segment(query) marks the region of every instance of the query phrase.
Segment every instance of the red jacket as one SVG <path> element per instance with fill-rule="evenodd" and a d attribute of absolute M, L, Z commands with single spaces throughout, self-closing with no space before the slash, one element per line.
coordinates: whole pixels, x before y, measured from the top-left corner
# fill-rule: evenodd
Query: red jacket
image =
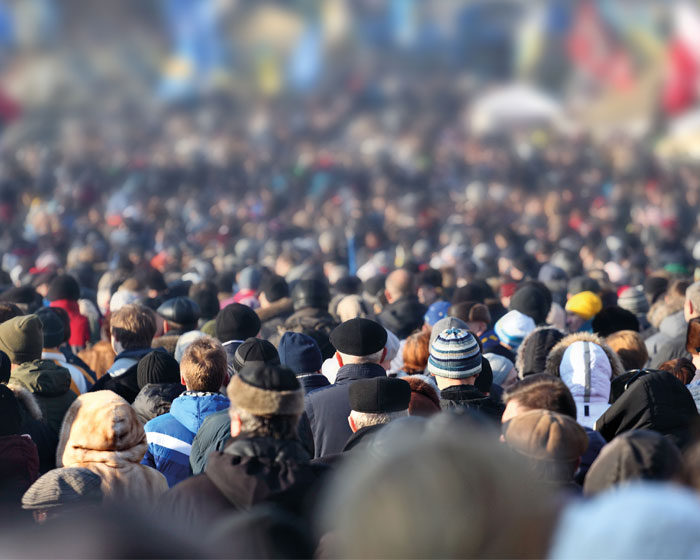
<path fill-rule="evenodd" d="M 78 302 L 64 299 L 54 301 L 50 303 L 50 307 L 57 307 L 65 310 L 69 314 L 71 334 L 69 341 L 70 346 L 84 347 L 90 338 L 89 323 L 88 319 L 84 316 L 80 314 Z"/>

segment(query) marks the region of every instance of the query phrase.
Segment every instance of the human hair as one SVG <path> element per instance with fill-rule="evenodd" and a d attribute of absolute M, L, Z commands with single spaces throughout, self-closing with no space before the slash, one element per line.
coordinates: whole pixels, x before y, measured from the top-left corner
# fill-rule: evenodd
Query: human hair
<path fill-rule="evenodd" d="M 408 416 L 408 409 L 405 410 L 382 413 L 370 413 L 360 412 L 352 410 L 350 416 L 353 420 L 357 430 L 367 427 L 377 425 L 386 424 L 396 419 Z"/>
<path fill-rule="evenodd" d="M 692 285 L 688 279 L 678 279 L 671 282 L 667 290 L 667 295 L 675 299 L 678 298 L 683 299 L 683 298 L 692 300 L 694 306 L 696 301 L 700 304 L 700 293 L 699 289 L 700 287 L 700 282 L 696 283 L 695 292 L 694 294 L 691 290 L 692 299 L 689 297 L 688 290 Z"/>
<path fill-rule="evenodd" d="M 695 282 L 687 287 L 685 291 L 685 300 L 690 301 L 694 309 L 700 311 L 700 282 Z"/>
<path fill-rule="evenodd" d="M 403 370 L 408 374 L 423 374 L 428 362 L 430 346 L 430 331 L 420 331 L 409 336 L 406 340 L 403 351 L 403 361 L 404 365 Z"/>
<path fill-rule="evenodd" d="M 606 338 L 606 342 L 618 355 L 626 371 L 644 368 L 649 360 L 648 352 L 643 339 L 639 333 L 631 330 L 621 330 L 610 335 Z"/>
<path fill-rule="evenodd" d="M 686 350 L 692 355 L 700 354 L 700 317 L 690 319 L 688 323 L 686 334 Z"/>
<path fill-rule="evenodd" d="M 135 304 L 130 304 L 124 306 L 112 314 L 110 320 L 110 326 L 111 334 L 122 346 L 124 350 L 144 348 L 150 347 L 153 338 L 156 332 L 156 321 L 153 311 L 143 306 Z"/>
<path fill-rule="evenodd" d="M 534 374 L 516 382 L 503 392 L 503 400 L 505 404 L 514 400 L 524 407 L 535 410 L 542 409 L 563 414 L 575 419 L 577 418 L 576 404 L 569 389 L 561 379 L 547 374 Z"/>
<path fill-rule="evenodd" d="M 183 356 L 180 365 L 181 374 L 188 390 L 203 392 L 217 392 L 223 384 L 227 371 L 227 362 L 225 350 L 219 341 L 209 336 L 204 336 L 189 344 Z"/>
<path fill-rule="evenodd" d="M 241 432 L 245 437 L 252 438 L 258 437 L 263 438 L 271 438 L 281 440 L 292 440 L 297 439 L 297 426 L 299 421 L 300 415 L 268 415 L 262 416 L 253 414 L 243 409 L 231 405 L 229 409 L 229 415 L 237 414 L 241 422 Z"/>
<path fill-rule="evenodd" d="M 0 302 L 0 324 L 6 321 L 16 317 L 24 315 L 22 311 L 16 304 L 9 302 Z"/>
<path fill-rule="evenodd" d="M 363 356 L 357 356 L 341 353 L 343 352 L 338 352 L 340 355 L 344 364 L 354 364 L 373 363 L 380 364 L 382 359 L 383 351 L 384 349 L 379 350 L 379 351 L 369 355 Z"/>
<path fill-rule="evenodd" d="M 666 371 L 672 374 L 677 378 L 685 385 L 689 384 L 693 379 L 695 375 L 696 369 L 691 360 L 681 357 L 682 358 L 673 359 L 663 363 L 658 368 L 659 370 Z"/>

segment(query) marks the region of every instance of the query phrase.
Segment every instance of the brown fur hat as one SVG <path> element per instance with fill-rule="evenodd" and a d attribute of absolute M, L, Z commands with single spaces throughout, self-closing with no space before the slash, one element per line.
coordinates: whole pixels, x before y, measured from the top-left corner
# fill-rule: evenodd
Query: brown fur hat
<path fill-rule="evenodd" d="M 244 410 L 256 416 L 287 415 L 301 415 L 304 409 L 304 394 L 294 373 L 289 369 L 278 365 L 266 363 L 251 363 L 244 366 L 233 378 L 227 388 L 227 393 L 233 407 Z"/>

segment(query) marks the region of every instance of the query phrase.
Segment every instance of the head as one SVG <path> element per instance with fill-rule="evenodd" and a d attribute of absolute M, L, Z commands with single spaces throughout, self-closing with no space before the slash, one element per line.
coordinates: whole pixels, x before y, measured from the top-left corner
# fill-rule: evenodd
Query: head
<path fill-rule="evenodd" d="M 282 365 L 290 369 L 297 375 L 312 373 L 316 373 L 320 371 L 323 361 L 319 346 L 315 340 L 311 337 L 302 333 L 290 332 L 286 332 L 280 340 L 278 348 L 279 358 Z"/>
<path fill-rule="evenodd" d="M 592 319 L 592 331 L 602 337 L 607 337 L 619 331 L 632 331 L 639 332 L 640 326 L 637 316 L 631 312 L 616 306 L 612 306 L 604 308 Z"/>
<path fill-rule="evenodd" d="M 0 324 L 1 324 L 10 319 L 23 315 L 22 311 L 16 304 L 8 302 L 0 302 Z"/>
<path fill-rule="evenodd" d="M 182 333 L 196 329 L 201 313 L 200 309 L 196 302 L 188 297 L 180 296 L 168 300 L 158 307 L 157 313 L 164 319 L 164 333 L 175 331 Z"/>
<path fill-rule="evenodd" d="M 535 321 L 529 316 L 517 310 L 512 310 L 507 313 L 497 321 L 494 327 L 495 332 L 502 344 L 516 351 L 526 336 L 536 328 Z"/>
<path fill-rule="evenodd" d="M 112 314 L 110 319 L 111 339 L 112 347 L 117 354 L 125 350 L 147 348 L 151 346 L 151 343 L 156 331 L 156 326 L 155 315 L 153 311 L 140 305 L 131 304 L 123 307 Z"/>
<path fill-rule="evenodd" d="M 349 386 L 349 400 L 351 411 L 348 420 L 351 430 L 355 432 L 365 427 L 376 425 L 386 424 L 395 419 L 407 416 L 411 395 L 411 387 L 407 382 L 399 378 L 377 377 L 377 378 L 357 380 Z"/>
<path fill-rule="evenodd" d="M 700 317 L 700 282 L 696 282 L 687 287 L 685 292 L 684 315 L 686 322 L 688 322 L 693 318 Z"/>
<path fill-rule="evenodd" d="M 180 364 L 181 382 L 189 391 L 206 392 L 218 392 L 224 382 L 227 371 L 226 354 L 220 342 L 213 338 L 206 336 L 195 341 L 187 348 Z"/>
<path fill-rule="evenodd" d="M 43 329 L 41 321 L 37 316 L 32 314 L 16 317 L 0 324 L 0 350 L 7 354 L 13 365 L 18 365 L 35 360 L 40 359 L 43 346 Z"/>
<path fill-rule="evenodd" d="M 260 330 L 261 324 L 259 317 L 250 307 L 237 303 L 232 303 L 223 308 L 216 317 L 216 337 L 223 343 L 234 341 L 245 340 L 248 338 L 257 336 Z"/>
<path fill-rule="evenodd" d="M 434 376 L 440 389 L 455 385 L 473 385 L 482 370 L 482 356 L 478 343 L 473 335 L 467 330 L 452 328 L 441 332 L 431 344 L 427 369 L 430 374 Z"/>
<path fill-rule="evenodd" d="M 442 297 L 442 289 L 443 281 L 441 271 L 430 268 L 418 274 L 416 282 L 417 286 L 417 295 L 420 302 L 427 306 L 430 306 Z"/>
<path fill-rule="evenodd" d="M 448 311 L 449 316 L 458 318 L 465 322 L 469 330 L 478 336 L 484 333 L 491 326 L 491 317 L 490 312 L 487 306 L 483 304 L 475 302 L 468 301 L 462 302 L 452 305 Z"/>
<path fill-rule="evenodd" d="M 336 351 L 336 358 L 340 366 L 351 364 L 371 363 L 380 364 L 384 361 L 387 351 L 386 346 L 388 338 L 387 331 L 378 323 L 369 319 L 358 317 L 342 323 L 331 332 L 330 341 Z"/>
<path fill-rule="evenodd" d="M 43 348 L 48 349 L 57 349 L 64 341 L 64 323 L 61 317 L 51 308 L 40 308 L 36 313 L 42 323 L 43 341 Z"/>
<path fill-rule="evenodd" d="M 137 369 L 137 382 L 140 389 L 150 383 L 181 383 L 181 378 L 180 365 L 169 353 L 160 351 L 153 351 L 145 356 L 138 362 Z"/>
<path fill-rule="evenodd" d="M 295 311 L 306 308 L 312 308 L 327 311 L 330 301 L 330 292 L 327 281 L 316 278 L 310 278 L 308 279 L 302 279 L 297 282 L 292 290 L 293 307 Z"/>
<path fill-rule="evenodd" d="M 693 362 L 697 369 L 700 362 L 700 317 L 696 317 L 689 320 L 686 332 L 686 349 L 691 356 Z"/>
<path fill-rule="evenodd" d="M 562 380 L 551 375 L 540 373 L 527 376 L 526 378 L 516 382 L 503 392 L 503 398 L 506 408 L 501 419 L 504 423 L 529 410 L 549 410 L 576 419 L 576 404 L 570 390 Z"/>
<path fill-rule="evenodd" d="M 287 283 L 283 277 L 275 274 L 270 274 L 263 277 L 260 285 L 258 297 L 261 307 L 265 308 L 277 301 L 281 300 L 290 296 L 289 288 Z"/>
<path fill-rule="evenodd" d="M 430 348 L 430 332 L 422 331 L 411 335 L 406 340 L 403 351 L 403 356 L 404 372 L 410 375 L 424 374 L 427 366 Z"/>
<path fill-rule="evenodd" d="M 616 352 L 620 359 L 625 370 L 641 369 L 645 367 L 649 359 L 649 356 L 644 341 L 639 333 L 632 330 L 621 330 L 610 335 L 605 339 L 609 346 Z"/>
<path fill-rule="evenodd" d="M 238 346 L 233 356 L 232 370 L 236 373 L 241 371 L 244 366 L 255 363 L 265 363 L 279 365 L 280 361 L 279 353 L 272 343 L 266 340 L 251 337 Z"/>
<path fill-rule="evenodd" d="M 588 321 L 592 320 L 594 316 L 602 310 L 602 301 L 596 293 L 589 291 L 583 291 L 572 296 L 567 302 L 565 308 L 567 315 L 566 322 L 568 331 L 571 333 L 578 332 L 584 325 Z"/>
<path fill-rule="evenodd" d="M 686 358 L 682 357 L 676 359 L 670 360 L 660 365 L 658 369 L 662 371 L 666 371 L 672 374 L 681 381 L 684 385 L 688 385 L 693 379 L 695 375 L 696 369 L 692 361 L 691 361 Z"/>
<path fill-rule="evenodd" d="M 407 269 L 398 269 L 388 275 L 385 282 L 385 296 L 388 302 L 391 303 L 409 295 L 413 294 L 413 276 Z"/>
<path fill-rule="evenodd" d="M 66 300 L 73 301 L 77 301 L 80 297 L 80 288 L 76 279 L 69 275 L 59 275 L 52 280 L 49 286 L 48 292 L 46 297 L 50 301 Z"/>

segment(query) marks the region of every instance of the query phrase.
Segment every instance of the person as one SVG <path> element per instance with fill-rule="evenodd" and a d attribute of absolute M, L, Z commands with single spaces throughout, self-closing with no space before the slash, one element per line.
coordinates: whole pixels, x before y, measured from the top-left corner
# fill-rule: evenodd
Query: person
<path fill-rule="evenodd" d="M 208 415 L 228 408 L 229 400 L 219 392 L 226 376 L 226 357 L 222 345 L 210 336 L 196 340 L 189 346 L 180 365 L 181 383 L 186 386 L 186 391 L 173 400 L 170 411 L 147 422 L 144 427 L 149 445 L 141 464 L 152 467 L 164 474 L 170 488 L 190 475 L 189 458 L 192 442 L 203 421 Z"/>
<path fill-rule="evenodd" d="M 641 369 L 647 366 L 649 358 L 646 346 L 642 337 L 639 333 L 632 330 L 620 330 L 606 337 L 606 342 L 619 357 L 625 371 Z"/>
<path fill-rule="evenodd" d="M 269 274 L 264 276 L 261 282 L 258 297 L 261 306 L 255 310 L 261 322 L 260 333 L 261 337 L 266 339 L 278 333 L 279 328 L 283 326 L 285 321 L 293 313 L 293 303 L 290 296 L 289 287 L 283 277 L 275 274 Z"/>
<path fill-rule="evenodd" d="M 291 294 L 294 312 L 285 320 L 283 328 L 279 328 L 276 336 L 270 337 L 270 341 L 274 344 L 278 342 L 283 332 L 289 331 L 300 332 L 318 331 L 328 336 L 332 330 L 337 324 L 328 311 L 330 300 L 330 293 L 327 280 L 314 277 L 299 280 L 295 283 Z M 324 358 L 331 357 L 333 350 L 329 343 L 328 343 L 320 346 Z"/>
<path fill-rule="evenodd" d="M 515 367 L 518 373 L 518 377 L 521 379 L 531 375 L 542 374 L 545 370 L 545 366 L 548 355 L 552 348 L 567 335 L 555 327 L 544 326 L 537 328 L 529 333 L 523 340 L 518 349 L 515 363 Z"/>
<path fill-rule="evenodd" d="M 230 512 L 246 510 L 258 504 L 267 503 L 273 504 L 292 514 L 309 519 L 312 493 L 326 470 L 326 466 L 309 464 L 310 457 L 297 438 L 297 425 L 304 408 L 304 394 L 293 371 L 277 365 L 257 363 L 245 365 L 230 382 L 227 391 L 231 404 L 229 411 L 231 430 L 231 442 L 222 450 L 212 454 L 203 473 L 189 478 L 169 490 L 159 501 L 158 508 L 180 522 L 182 529 L 195 535 L 201 535 L 200 528 L 208 526 Z"/>
<path fill-rule="evenodd" d="M 386 277 L 384 294 L 388 303 L 378 316 L 378 320 L 386 329 L 391 331 L 401 340 L 405 339 L 416 330 L 421 328 L 424 323 L 424 316 L 428 308 L 420 302 L 413 289 L 413 277 L 407 269 L 397 269 Z"/>
<path fill-rule="evenodd" d="M 144 429 L 135 412 L 128 402 L 112 391 L 96 391 L 80 395 L 67 411 L 60 432 L 57 453 L 57 467 L 86 467 L 100 476 L 104 503 L 109 504 L 121 503 L 131 508 L 138 505 L 144 507 L 153 506 L 157 498 L 168 489 L 166 478 L 154 469 L 140 464 L 146 452 L 148 446 Z"/>
<path fill-rule="evenodd" d="M 83 348 L 90 339 L 90 332 L 88 319 L 80 313 L 78 302 L 80 298 L 80 288 L 78 283 L 72 276 L 64 274 L 57 276 L 51 281 L 47 295 L 51 307 L 59 307 L 65 310 L 68 314 L 70 318 L 71 336 L 69 343 L 76 352 Z"/>
<path fill-rule="evenodd" d="M 233 375 L 233 358 L 238 347 L 246 340 L 252 337 L 256 337 L 260 331 L 261 323 L 257 314 L 249 307 L 239 303 L 232 303 L 222 308 L 216 317 L 215 326 L 216 337 L 222 344 L 226 352 L 228 365 L 229 375 Z"/>
<path fill-rule="evenodd" d="M 415 416 L 428 417 L 441 412 L 439 391 L 435 385 L 425 375 L 409 375 L 400 378 L 408 383 L 411 389 L 411 395 L 408 410 L 409 416 Z"/>
<path fill-rule="evenodd" d="M 12 363 L 11 374 L 8 384 L 24 388 L 33 395 L 41 410 L 41 416 L 56 436 L 59 432 L 64 415 L 77 396 L 70 388 L 72 379 L 69 370 L 49 360 L 41 359 L 43 340 L 43 327 L 39 318 L 33 314 L 13 318 L 0 325 L 0 350 L 6 353 Z"/>
<path fill-rule="evenodd" d="M 314 390 L 330 385 L 328 379 L 320 372 L 323 361 L 320 349 L 316 341 L 311 337 L 303 333 L 287 332 L 282 335 L 278 348 L 280 364 L 294 371 L 306 395 Z"/>
<path fill-rule="evenodd" d="M 98 379 L 90 391 L 111 390 L 126 399 L 129 404 L 133 402 L 140 390 L 137 377 L 137 365 L 140 359 L 152 351 L 151 344 L 156 331 L 156 322 L 152 310 L 135 304 L 130 304 L 123 307 L 111 315 L 110 324 L 111 344 L 116 356 L 113 363 L 107 371 L 105 375 Z"/>
<path fill-rule="evenodd" d="M 386 376 L 386 371 L 380 364 L 384 361 L 387 339 L 387 331 L 379 323 L 365 318 L 355 318 L 341 324 L 332 331 L 330 341 L 336 349 L 336 359 L 340 366 L 334 384 L 309 393 L 305 398 L 304 413 L 301 420 L 300 431 L 302 439 L 316 458 L 341 452 L 351 433 L 347 420 L 350 410 L 348 391 L 351 384 L 360 379 L 368 379 Z"/>
<path fill-rule="evenodd" d="M 623 287 L 618 293 L 618 306 L 632 313 L 637 317 L 640 327 L 639 331 L 641 336 L 645 340 L 656 331 L 651 325 L 647 317 L 650 308 L 648 300 L 642 285 Z"/>
<path fill-rule="evenodd" d="M 187 388 L 181 384 L 180 364 L 166 352 L 153 351 L 142 358 L 137 365 L 137 382 L 140 389 L 132 405 L 140 420 L 144 425 L 150 420 L 170 411 L 173 400 L 182 394 Z"/>
<path fill-rule="evenodd" d="M 494 331 L 503 345 L 514 352 L 517 352 L 518 348 L 526 336 L 536 328 L 536 323 L 532 318 L 517 310 L 511 310 L 498 320 L 494 327 Z"/>
<path fill-rule="evenodd" d="M 430 332 L 423 330 L 409 336 L 406 340 L 403 349 L 403 372 L 407 375 L 424 375 L 427 365 L 429 355 L 430 337 Z"/>
<path fill-rule="evenodd" d="M 431 344 L 427 370 L 435 379 L 441 395 L 440 402 L 442 410 L 467 409 L 476 410 L 484 414 L 489 418 L 500 423 L 503 410 L 503 405 L 491 399 L 476 388 L 475 384 L 477 377 L 482 372 L 482 357 L 478 343 L 472 334 L 467 330 L 456 328 L 450 328 L 441 332 Z"/>
<path fill-rule="evenodd" d="M 175 348 L 179 337 L 183 334 L 197 329 L 198 321 L 201 314 L 199 307 L 191 298 L 183 296 L 179 296 L 167 300 L 158 307 L 157 312 L 159 316 L 163 319 L 163 335 L 153 339 L 151 346 L 155 348 L 162 347 L 166 349 L 171 355 L 174 354 Z"/>
<path fill-rule="evenodd" d="M 592 321 L 596 314 L 602 310 L 602 301 L 596 292 L 586 290 L 577 293 L 571 296 L 568 300 L 565 307 L 566 315 L 566 325 L 569 333 L 586 332 L 592 332 Z"/>
<path fill-rule="evenodd" d="M 696 374 L 696 368 L 692 361 L 685 358 L 678 358 L 664 363 L 659 366 L 659 371 L 667 371 L 679 379 L 683 384 L 688 385 L 693 381 Z"/>

